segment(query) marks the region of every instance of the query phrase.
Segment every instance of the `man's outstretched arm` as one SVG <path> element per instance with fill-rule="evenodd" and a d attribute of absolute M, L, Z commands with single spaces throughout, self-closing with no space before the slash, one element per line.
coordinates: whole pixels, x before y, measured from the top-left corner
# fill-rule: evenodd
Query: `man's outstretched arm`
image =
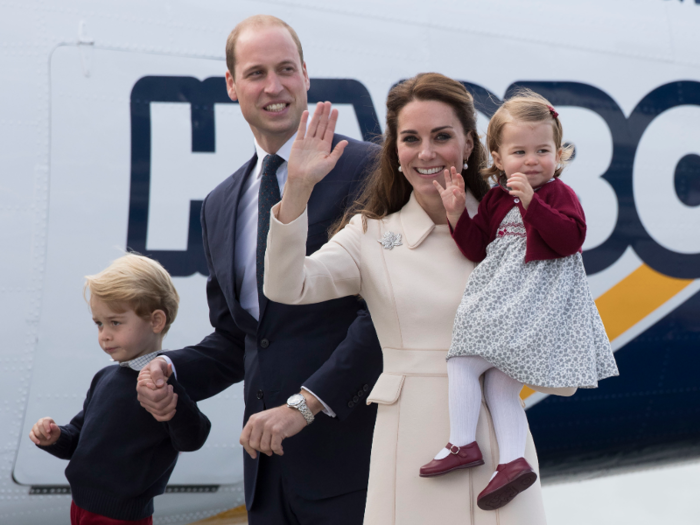
<path fill-rule="evenodd" d="M 244 379 L 244 362 L 245 334 L 236 324 L 230 313 L 225 297 L 214 272 L 208 242 L 205 215 L 206 198 L 202 206 L 201 219 L 204 249 L 209 271 L 206 288 L 210 322 L 214 328 L 213 332 L 196 345 L 165 353 L 175 365 L 175 373 L 179 383 L 183 385 L 191 399 L 196 402 L 213 396 Z M 142 406 L 160 421 L 168 421 L 174 416 L 177 403 L 177 396 L 173 391 L 172 387 L 167 385 L 170 369 L 166 360 L 160 357 L 150 362 L 141 372 L 137 386 L 138 399 Z"/>

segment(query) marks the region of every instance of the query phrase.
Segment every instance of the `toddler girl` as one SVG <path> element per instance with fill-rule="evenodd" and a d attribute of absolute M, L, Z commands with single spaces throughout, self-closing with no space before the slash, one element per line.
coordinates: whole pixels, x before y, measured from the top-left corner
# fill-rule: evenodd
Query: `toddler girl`
<path fill-rule="evenodd" d="M 558 179 L 573 151 L 562 145 L 562 127 L 557 113 L 546 99 L 528 90 L 504 102 L 491 119 L 487 134 L 487 146 L 493 157 L 493 165 L 482 173 L 497 183 L 484 197 L 473 220 L 465 212 L 464 180 L 454 167 L 445 174 L 445 188 L 434 182 L 441 194 L 456 244 L 467 258 L 479 263 L 470 277 L 455 319 L 452 344 L 448 354 L 450 441 L 420 473 L 424 477 L 484 464 L 475 437 L 481 401 L 480 375 L 484 374 L 484 394 L 493 419 L 499 450 L 499 465 L 487 487 L 478 495 L 478 507 L 487 510 L 499 509 L 536 481 L 537 475 L 524 458 L 527 424 L 519 396 L 523 383 L 542 388 L 595 388 L 599 380 L 619 374 L 605 330 L 589 290 L 581 256 L 586 230 L 584 212 L 573 190 Z"/>

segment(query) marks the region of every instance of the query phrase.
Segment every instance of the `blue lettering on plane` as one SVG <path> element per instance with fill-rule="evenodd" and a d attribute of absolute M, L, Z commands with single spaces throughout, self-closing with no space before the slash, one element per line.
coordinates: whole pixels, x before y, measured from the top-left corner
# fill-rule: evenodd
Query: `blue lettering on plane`
<path fill-rule="evenodd" d="M 174 276 L 189 276 L 195 273 L 207 275 L 208 271 L 203 249 L 200 216 L 202 201 L 191 200 L 187 250 L 146 250 L 149 210 L 151 170 L 151 122 L 150 103 L 155 102 L 174 102 L 189 103 L 191 107 L 192 152 L 215 152 L 214 104 L 232 103 L 227 94 L 224 77 L 212 77 L 201 81 L 192 77 L 148 76 L 138 80 L 132 89 L 130 102 L 131 118 L 131 179 L 127 239 L 127 248 L 154 257 Z M 313 79 L 308 95 L 309 103 L 328 100 L 338 104 L 352 104 L 364 141 L 380 135 L 381 131 L 371 98 L 365 86 L 354 79 Z"/>
<path fill-rule="evenodd" d="M 700 83 L 693 81 L 672 82 L 657 88 L 643 98 L 628 117 L 607 93 L 591 85 L 574 82 L 553 82 L 521 81 L 511 85 L 505 93 L 506 97 L 520 87 L 527 87 L 543 95 L 555 105 L 583 107 L 596 113 L 608 124 L 613 140 L 613 156 L 608 170 L 601 176 L 612 186 L 618 199 L 619 213 L 613 233 L 603 244 L 583 253 L 588 274 L 600 272 L 614 263 L 630 245 L 643 261 L 658 272 L 677 278 L 691 279 L 700 277 L 700 254 L 682 254 L 664 248 L 648 235 L 641 222 L 634 203 L 633 186 L 633 166 L 637 147 L 644 132 L 655 117 L 667 110 L 680 105 L 700 105 Z M 147 76 L 140 79 L 133 87 L 131 95 L 131 182 L 127 247 L 158 259 L 174 276 L 188 276 L 198 272 L 204 276 L 208 272 L 202 249 L 200 215 L 201 201 L 191 200 L 187 249 L 183 251 L 171 250 L 146 250 L 150 189 L 151 143 L 150 102 L 182 102 L 191 104 L 192 152 L 215 152 L 214 103 L 233 103 L 227 96 L 224 77 L 214 77 L 201 81 L 192 77 Z M 378 119 L 369 93 L 363 84 L 354 79 L 312 79 L 308 102 L 328 100 L 338 104 L 353 104 L 363 139 L 370 140 L 380 134 Z M 696 186 L 700 184 L 700 157 L 689 153 L 677 163 L 674 180 L 679 198 L 686 206 L 698 206 Z M 478 84 L 462 82 L 474 96 L 477 109 L 489 118 L 500 104 L 500 98 Z"/>

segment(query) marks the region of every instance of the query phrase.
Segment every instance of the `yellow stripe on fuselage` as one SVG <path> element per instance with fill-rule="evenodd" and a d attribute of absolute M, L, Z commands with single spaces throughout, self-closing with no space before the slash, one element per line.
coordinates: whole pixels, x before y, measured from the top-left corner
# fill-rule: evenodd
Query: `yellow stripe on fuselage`
<path fill-rule="evenodd" d="M 694 281 L 689 280 L 673 278 L 660 273 L 643 264 L 598 298 L 595 302 L 600 314 L 608 336 L 611 342 L 638 323 L 676 295 Z M 520 395 L 523 400 L 536 392 L 532 389 L 524 385 Z"/>
<path fill-rule="evenodd" d="M 238 507 L 231 509 L 216 515 L 196 522 L 189 525 L 225 525 L 242 524 L 247 523 L 247 515 L 245 505 L 243 505 Z"/>
<path fill-rule="evenodd" d="M 672 298 L 694 281 L 689 280 L 673 278 L 660 273 L 643 264 L 624 279 L 597 299 L 596 304 L 611 342 Z"/>

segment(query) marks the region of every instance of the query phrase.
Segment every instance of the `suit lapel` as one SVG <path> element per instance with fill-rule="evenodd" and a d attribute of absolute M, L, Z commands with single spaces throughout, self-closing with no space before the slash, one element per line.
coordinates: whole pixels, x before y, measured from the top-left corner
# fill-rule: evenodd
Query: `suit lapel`
<path fill-rule="evenodd" d="M 226 297 L 230 299 L 229 308 L 233 314 L 237 309 L 239 297 L 236 292 L 237 288 L 235 268 L 236 228 L 238 209 L 242 187 L 252 171 L 257 161 L 257 155 L 254 155 L 250 161 L 239 169 L 232 177 L 231 184 L 224 197 L 224 204 L 222 208 L 224 215 L 222 222 L 224 226 L 224 235 L 222 241 L 222 261 L 228 261 L 220 267 L 221 275 L 219 283 L 224 291 Z"/>
<path fill-rule="evenodd" d="M 261 323 L 264 314 L 269 301 L 264 295 L 260 295 L 262 296 L 259 296 L 259 324 Z"/>

